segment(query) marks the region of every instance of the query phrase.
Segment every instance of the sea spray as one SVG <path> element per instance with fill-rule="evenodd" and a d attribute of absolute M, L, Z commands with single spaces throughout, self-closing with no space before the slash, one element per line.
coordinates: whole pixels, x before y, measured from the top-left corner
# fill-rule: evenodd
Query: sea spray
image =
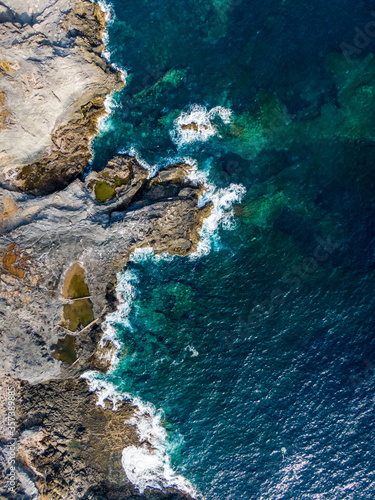
<path fill-rule="evenodd" d="M 218 106 L 209 110 L 205 107 L 194 103 L 186 112 L 182 112 L 178 118 L 175 121 L 173 128 L 170 133 L 172 141 L 180 148 L 195 142 L 204 142 L 219 133 L 214 123 L 215 119 L 220 118 L 224 124 L 230 123 L 230 118 L 232 111 L 223 107 Z"/>
<path fill-rule="evenodd" d="M 117 281 L 116 294 L 119 301 L 119 306 L 116 311 L 109 315 L 103 325 L 103 335 L 99 343 L 99 347 L 103 347 L 108 340 L 115 346 L 117 350 L 121 347 L 120 341 L 117 334 L 116 325 L 120 323 L 130 331 L 133 329 L 129 316 L 135 295 L 136 290 L 136 286 L 140 281 L 135 271 L 127 268 L 122 272 L 117 274 Z M 129 262 L 141 262 L 155 260 L 155 261 L 162 260 L 168 261 L 179 257 L 176 255 L 172 255 L 165 252 L 160 255 L 155 255 L 154 250 L 150 247 L 136 248 L 129 258 Z M 111 373 L 114 371 L 116 360 L 111 366 Z"/>
<path fill-rule="evenodd" d="M 112 343 L 116 349 L 115 353 L 112 359 L 110 371 L 109 373 L 113 373 L 118 363 L 118 352 L 121 346 L 120 340 L 117 333 L 116 325 L 120 324 L 132 332 L 133 327 L 129 319 L 129 315 L 131 310 L 136 291 L 136 286 L 140 281 L 135 271 L 127 268 L 123 271 L 117 274 L 117 279 L 116 294 L 119 301 L 119 305 L 116 311 L 109 315 L 102 326 L 104 332 L 98 345 L 103 348 L 108 341 Z M 129 258 L 129 262 L 160 261 L 158 260 L 170 261 L 180 257 L 166 252 L 159 255 L 155 255 L 154 250 L 150 247 L 136 248 Z"/>
<path fill-rule="evenodd" d="M 97 1 L 91 0 L 92 3 L 97 3 L 102 11 L 105 15 L 105 22 L 106 20 L 105 30 L 103 34 L 103 40 L 104 48 L 101 54 L 114 69 L 120 73 L 120 76 L 125 85 L 128 75 L 127 71 L 118 64 L 111 61 L 111 53 L 109 47 L 110 43 L 109 42 L 108 27 L 114 22 L 115 16 L 114 8 L 112 4 L 103 0 L 99 0 Z M 110 116 L 114 110 L 120 106 L 119 102 L 114 101 L 114 97 L 117 91 L 114 91 L 106 96 L 104 103 L 106 114 L 98 118 L 97 124 L 99 133 L 103 133 L 109 131 L 111 128 Z"/>
<path fill-rule="evenodd" d="M 122 453 L 122 464 L 125 472 L 128 478 L 133 484 L 137 486 L 142 494 L 147 487 L 162 489 L 170 487 L 175 487 L 181 491 L 189 493 L 197 499 L 198 495 L 193 486 L 188 480 L 181 475 L 177 475 L 172 468 L 170 462 L 171 443 L 169 442 L 167 432 L 165 428 L 162 424 L 163 413 L 157 410 L 150 404 L 138 410 L 128 423 L 130 425 L 136 425 L 138 435 L 141 442 L 143 443 L 141 447 L 131 446 L 124 449 Z"/>
<path fill-rule="evenodd" d="M 190 260 L 208 254 L 212 249 L 216 250 L 221 248 L 220 236 L 217 231 L 219 227 L 232 231 L 235 227 L 235 223 L 233 211 L 233 204 L 241 201 L 247 190 L 241 184 L 231 184 L 229 187 L 216 190 L 210 196 L 213 206 L 210 216 L 204 219 L 200 235 L 200 240 L 196 252 L 189 255 Z"/>
<path fill-rule="evenodd" d="M 113 125 L 111 119 L 111 117 L 115 109 L 121 107 L 120 103 L 115 100 L 115 95 L 117 91 L 114 91 L 106 96 L 104 103 L 105 110 L 105 114 L 99 117 L 97 123 L 98 130 L 100 134 L 106 133 L 113 129 Z"/>
<path fill-rule="evenodd" d="M 101 375 L 93 371 L 84 373 L 81 377 L 87 380 L 90 391 L 97 393 L 97 405 L 106 408 L 106 401 L 111 402 L 113 411 L 118 408 L 119 403 L 126 400 L 131 401 L 134 406 L 134 415 L 123 424 L 135 426 L 141 445 L 127 447 L 123 449 L 121 462 L 126 475 L 130 482 L 139 489 L 141 495 L 148 488 L 164 489 L 174 487 L 183 492 L 189 493 L 192 497 L 197 499 L 201 498 L 191 483 L 181 475 L 176 474 L 172 468 L 170 462 L 169 454 L 171 450 L 171 444 L 168 439 L 168 434 L 162 423 L 164 416 L 162 410 L 157 410 L 151 403 L 146 403 L 135 396 L 117 391 L 113 384 L 104 380 Z"/>
<path fill-rule="evenodd" d="M 217 250 L 221 248 L 220 237 L 218 230 L 219 227 L 228 230 L 233 230 L 236 226 L 233 210 L 233 205 L 242 201 L 246 193 L 246 188 L 241 184 L 231 184 L 227 187 L 223 188 L 217 188 L 209 179 L 210 163 L 206 170 L 199 170 L 196 163 L 194 164 L 188 176 L 191 181 L 202 184 L 205 188 L 199 199 L 199 206 L 202 207 L 207 203 L 211 202 L 213 206 L 210 216 L 204 219 L 202 227 L 199 234 L 200 238 L 198 245 L 197 251 L 189 255 L 190 260 L 207 254 L 213 249 Z"/>
<path fill-rule="evenodd" d="M 158 164 L 150 165 L 147 161 L 142 158 L 141 154 L 137 151 L 135 147 L 131 146 L 133 147 L 124 148 L 119 150 L 117 154 L 121 154 L 128 155 L 134 157 L 141 166 L 149 172 L 148 178 L 151 178 L 155 176 L 158 171 L 162 167 Z"/>
<path fill-rule="evenodd" d="M 113 4 L 105 0 L 91 0 L 92 3 L 97 3 L 102 11 L 103 12 L 104 12 L 107 25 L 113 22 L 115 14 L 114 11 Z"/>
<path fill-rule="evenodd" d="M 118 154 L 124 154 L 134 157 L 142 167 L 149 171 L 149 178 L 154 177 L 158 171 L 165 167 L 170 165 L 174 165 L 182 163 L 191 166 L 192 168 L 196 168 L 197 164 L 196 160 L 188 156 L 184 156 L 178 155 L 166 157 L 163 158 L 155 164 L 151 164 L 146 161 L 135 147 L 131 147 L 123 148 L 118 151 Z"/>
<path fill-rule="evenodd" d="M 121 79 L 126 85 L 128 76 L 128 71 L 124 68 L 119 65 L 119 64 L 112 61 L 112 54 L 109 48 L 109 37 L 107 29 L 108 25 L 112 23 L 113 21 L 113 15 L 109 16 L 109 22 L 107 22 L 106 26 L 106 30 L 103 35 L 104 50 L 103 51 L 101 55 L 110 63 L 113 68 L 117 70 L 120 74 Z"/>
<path fill-rule="evenodd" d="M 233 204 L 241 202 L 246 193 L 246 188 L 241 184 L 231 184 L 227 187 L 218 189 L 209 179 L 209 174 L 211 167 L 211 162 L 206 163 L 206 168 L 198 169 L 197 160 L 190 160 L 192 168 L 187 178 L 194 182 L 202 184 L 205 188 L 199 200 L 199 206 L 203 207 L 206 203 L 211 202 L 213 206 L 210 216 L 203 221 L 197 251 L 189 255 L 189 259 L 194 259 L 208 254 L 211 250 L 220 248 L 220 238 L 217 228 L 234 229 L 235 225 L 233 210 Z M 219 133 L 213 121 L 219 117 L 224 124 L 229 123 L 232 111 L 221 106 L 217 106 L 208 111 L 206 107 L 195 104 L 190 107 L 187 112 L 182 112 L 176 120 L 173 128 L 170 133 L 172 139 L 177 145 L 180 150 L 194 142 L 203 142 Z"/>
<path fill-rule="evenodd" d="M 136 158 L 143 168 L 149 170 L 149 178 L 154 177 L 158 171 L 164 167 L 172 164 L 183 163 L 191 167 L 190 171 L 187 176 L 187 179 L 194 183 L 203 185 L 204 189 L 198 201 L 199 208 L 201 208 L 211 201 L 213 206 L 210 216 L 204 219 L 202 227 L 200 231 L 200 239 L 197 250 L 188 257 L 192 259 L 208 254 L 212 249 L 220 249 L 220 237 L 218 233 L 218 228 L 221 227 L 228 230 L 233 230 L 235 227 L 235 222 L 233 210 L 233 205 L 242 201 L 246 193 L 246 188 L 241 184 L 231 184 L 227 187 L 223 188 L 219 188 L 209 180 L 211 166 L 209 162 L 204 169 L 199 169 L 197 161 L 190 157 L 186 156 L 180 156 L 165 158 L 156 164 L 151 165 L 144 160 L 136 149 L 132 147 L 131 148 L 119 150 L 119 154 L 127 154 Z M 146 253 L 135 253 L 133 258 L 139 258 L 140 255 L 148 256 L 149 249 Z M 162 258 L 169 258 L 166 255 Z"/>
<path fill-rule="evenodd" d="M 116 293 L 121 305 L 115 312 L 108 316 L 106 320 L 103 324 L 103 329 L 104 333 L 98 346 L 103 347 L 107 341 L 111 342 L 114 346 L 115 350 L 112 356 L 110 372 L 113 372 L 119 360 L 118 357 L 118 353 L 121 346 L 115 325 L 120 322 L 132 331 L 132 327 L 128 317 L 131 309 L 131 305 L 135 294 L 135 286 L 138 282 L 138 278 L 134 271 L 126 269 L 122 273 L 118 273 L 117 278 L 117 283 Z"/>

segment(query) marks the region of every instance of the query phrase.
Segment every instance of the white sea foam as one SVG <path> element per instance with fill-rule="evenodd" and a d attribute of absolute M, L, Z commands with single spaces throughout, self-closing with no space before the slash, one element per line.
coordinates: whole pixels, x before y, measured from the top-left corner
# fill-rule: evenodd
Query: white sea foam
<path fill-rule="evenodd" d="M 114 95 L 115 91 L 106 96 L 104 103 L 105 110 L 105 114 L 99 117 L 97 123 L 98 129 L 100 133 L 108 132 L 112 128 L 112 124 L 110 119 L 112 114 L 115 109 L 119 107 L 119 105 L 114 99 Z"/>
<path fill-rule="evenodd" d="M 116 291 L 120 304 L 116 311 L 107 317 L 106 321 L 103 324 L 103 335 L 98 346 L 103 347 L 106 341 L 110 341 L 115 346 L 116 350 L 113 354 L 112 358 L 110 371 L 113 372 L 118 363 L 118 351 L 121 346 L 117 335 L 116 324 L 120 323 L 130 330 L 132 330 L 132 326 L 129 320 L 129 315 L 134 297 L 135 293 L 135 287 L 138 282 L 138 278 L 135 272 L 128 269 L 117 275 L 117 286 Z"/>
<path fill-rule="evenodd" d="M 127 70 L 121 67 L 117 64 L 111 61 L 111 53 L 109 49 L 109 37 L 107 29 L 109 25 L 113 23 L 115 19 L 115 13 L 113 5 L 109 1 L 103 0 L 89 0 L 93 3 L 97 3 L 102 11 L 105 15 L 106 24 L 106 28 L 103 34 L 103 38 L 104 48 L 102 55 L 116 70 L 120 72 L 122 81 L 125 83 L 128 76 Z"/>
<path fill-rule="evenodd" d="M 111 62 L 111 65 L 120 73 L 121 79 L 126 85 L 128 74 L 127 70 L 119 66 L 117 63 Z"/>
<path fill-rule="evenodd" d="M 110 401 L 113 405 L 113 410 L 115 411 L 119 402 L 126 399 L 125 395 L 119 395 L 112 383 L 106 381 L 101 378 L 101 374 L 95 371 L 88 371 L 81 375 L 81 378 L 85 379 L 89 386 L 89 390 L 92 392 L 96 392 L 97 400 L 97 406 L 101 406 L 102 408 L 106 408 L 105 401 Z"/>
<path fill-rule="evenodd" d="M 118 407 L 120 401 L 129 400 L 134 404 L 134 416 L 123 424 L 136 426 L 138 436 L 142 446 L 130 446 L 123 449 L 122 456 L 122 466 L 130 482 L 138 488 L 141 494 L 149 487 L 162 490 L 166 488 L 175 487 L 181 491 L 186 492 L 196 498 L 200 497 L 191 483 L 181 475 L 176 474 L 171 467 L 169 456 L 171 449 L 166 429 L 162 424 L 163 414 L 161 410 L 157 410 L 152 404 L 145 403 L 138 398 L 125 393 L 118 393 L 113 384 L 107 382 L 96 372 L 88 372 L 81 376 L 88 381 L 90 390 L 97 393 L 97 405 L 106 408 L 106 401 L 111 402 L 114 412 Z"/>
<path fill-rule="evenodd" d="M 195 104 L 191 106 L 187 112 L 182 112 L 179 117 L 175 120 L 173 128 L 170 133 L 173 142 L 180 147 L 190 144 L 197 141 L 203 142 L 218 134 L 217 128 L 214 123 L 214 119 L 218 117 L 225 123 L 229 123 L 232 112 L 231 110 L 220 106 L 215 107 L 210 110 L 203 106 Z"/>
<path fill-rule="evenodd" d="M 182 258 L 178 255 L 174 255 L 167 252 L 164 252 L 160 254 L 155 254 L 154 249 L 150 246 L 147 247 L 139 248 L 135 250 L 131 256 L 130 255 L 129 261 L 138 262 L 148 262 L 151 264 L 162 261 L 170 262 L 177 259 Z"/>
<path fill-rule="evenodd" d="M 210 216 L 204 220 L 200 234 L 200 239 L 196 253 L 188 255 L 191 260 L 208 254 L 213 249 L 218 249 L 221 247 L 220 242 L 220 237 L 218 233 L 218 228 L 221 227 L 228 230 L 234 229 L 235 223 L 233 209 L 233 204 L 241 202 L 246 192 L 246 188 L 241 184 L 231 184 L 225 188 L 217 188 L 213 183 L 209 181 L 209 173 L 210 165 L 206 171 L 199 170 L 195 164 L 187 177 L 192 181 L 204 185 L 205 189 L 199 200 L 199 206 L 201 207 L 211 201 L 213 205 Z"/>
<path fill-rule="evenodd" d="M 189 352 L 191 355 L 191 357 L 196 357 L 200 354 L 199 353 L 193 346 L 189 345 L 187 345 L 184 350 Z"/>
<path fill-rule="evenodd" d="M 119 150 L 119 154 L 128 154 L 136 158 L 143 167 L 149 171 L 149 178 L 154 177 L 159 170 L 165 166 L 178 163 L 184 163 L 192 167 L 186 178 L 196 184 L 201 184 L 206 188 L 198 200 L 199 207 L 203 207 L 206 203 L 213 202 L 213 207 L 210 216 L 204 220 L 200 234 L 200 241 L 196 252 L 189 255 L 190 260 L 208 254 L 211 250 L 220 248 L 220 237 L 218 233 L 218 228 L 221 227 L 228 230 L 234 229 L 235 225 L 233 210 L 233 204 L 241 202 L 246 192 L 246 188 L 241 184 L 231 184 L 227 187 L 218 189 L 209 179 L 210 164 L 205 170 L 199 170 L 197 161 L 190 157 L 186 156 L 179 156 L 166 158 L 154 165 L 150 165 L 143 159 L 135 148 Z M 151 251 L 153 258 L 159 259 L 170 260 L 176 257 L 165 253 L 157 257 L 150 248 L 148 249 L 137 249 L 131 258 L 135 259 L 139 256 L 147 258 Z"/>
<path fill-rule="evenodd" d="M 218 189 L 209 194 L 206 193 L 205 196 L 209 196 L 213 204 L 210 216 L 204 219 L 200 235 L 200 239 L 196 252 L 188 256 L 191 260 L 209 254 L 212 249 L 219 249 L 221 246 L 220 241 L 220 237 L 218 233 L 218 228 L 221 227 L 228 230 L 234 229 L 235 225 L 233 210 L 233 204 L 241 201 L 246 192 L 245 186 L 239 184 L 231 184 L 230 187 Z"/>
<path fill-rule="evenodd" d="M 122 451 L 122 464 L 128 478 L 133 484 L 137 486 L 142 494 L 147 487 L 161 489 L 175 487 L 179 490 L 196 496 L 192 485 L 183 476 L 175 474 L 169 463 L 168 455 L 160 451 L 160 448 L 151 448 L 146 445 L 140 447 L 130 446 Z"/>
<path fill-rule="evenodd" d="M 120 149 L 117 154 L 126 154 L 130 156 L 135 158 L 142 167 L 149 171 L 149 178 L 153 177 L 156 173 L 157 172 L 156 167 L 156 165 L 151 165 L 144 160 L 141 156 L 139 152 L 133 147 L 129 147 L 129 148 Z"/>
<path fill-rule="evenodd" d="M 111 53 L 109 49 L 109 37 L 107 29 L 109 25 L 113 23 L 115 19 L 115 12 L 112 3 L 104 0 L 89 0 L 93 3 L 98 3 L 100 9 L 104 12 L 105 16 L 106 24 L 106 28 L 103 34 L 104 49 L 101 55 L 111 64 L 113 68 L 120 72 L 122 81 L 126 84 L 126 79 L 128 75 L 127 70 L 121 67 L 117 64 L 111 61 Z"/>
<path fill-rule="evenodd" d="M 162 411 L 132 395 L 118 392 L 113 384 L 103 379 L 103 375 L 91 370 L 81 377 L 87 380 L 90 390 L 96 392 L 98 405 L 106 408 L 106 402 L 111 402 L 114 412 L 121 401 L 130 400 L 134 406 L 134 416 L 123 424 L 136 426 L 137 432 L 141 443 L 141 447 L 131 446 L 124 449 L 122 455 L 122 465 L 128 478 L 142 493 L 148 487 L 163 489 L 170 487 L 175 487 L 182 491 L 190 493 L 194 497 L 199 498 L 192 484 L 182 476 L 175 473 L 171 467 L 169 455 L 171 449 L 166 430 L 161 423 L 163 416 Z M 126 268 L 118 277 L 117 294 L 120 304 L 116 312 L 108 316 L 107 321 L 103 324 L 104 334 L 101 340 L 101 346 L 105 341 L 110 340 L 118 350 L 120 346 L 116 331 L 116 324 L 120 323 L 127 328 L 132 329 L 129 317 L 139 279 L 135 271 Z M 155 256 L 153 249 L 149 247 L 141 249 L 136 249 L 130 258 L 131 261 L 138 262 L 151 259 L 167 259 L 170 255 Z M 112 361 L 111 371 L 113 371 L 118 361 L 117 355 Z"/>
<path fill-rule="evenodd" d="M 126 79 L 127 81 L 128 74 L 127 70 L 111 60 L 112 55 L 109 49 L 109 37 L 108 32 L 106 27 L 106 31 L 104 32 L 103 37 L 104 49 L 101 55 L 106 59 L 109 64 L 120 73 L 121 80 L 126 84 Z M 106 26 L 107 26 L 113 22 L 113 15 L 109 18 L 111 22 L 107 22 Z"/>
<path fill-rule="evenodd" d="M 197 494 L 192 484 L 182 476 L 175 473 L 171 466 L 169 457 L 170 447 L 166 429 L 161 423 L 163 416 L 162 412 L 156 410 L 152 405 L 149 405 L 129 420 L 129 425 L 136 425 L 139 438 L 144 444 L 140 447 L 131 446 L 124 449 L 122 453 L 122 465 L 129 480 L 138 487 L 142 494 L 147 487 L 162 489 L 170 487 L 175 487 L 182 491 L 188 492 L 193 496 L 197 497 Z"/>
<path fill-rule="evenodd" d="M 100 0 L 97 1 L 91 0 L 93 3 L 97 3 L 105 14 L 106 26 L 103 36 L 104 49 L 101 55 L 102 55 L 113 68 L 120 72 L 122 81 L 126 84 L 126 80 L 128 75 L 127 71 L 119 66 L 118 64 L 111 62 L 111 53 L 109 49 L 109 45 L 108 26 L 114 21 L 115 13 L 112 4 L 106 1 Z M 114 101 L 115 90 L 108 95 L 106 96 L 104 104 L 106 113 L 104 116 L 99 117 L 97 124 L 100 133 L 108 132 L 112 127 L 110 118 L 113 110 L 119 107 L 118 103 Z"/>
<path fill-rule="evenodd" d="M 195 166 L 197 161 L 187 156 L 183 156 L 179 155 L 174 156 L 166 157 L 154 164 L 149 164 L 133 146 L 128 148 L 119 149 L 118 154 L 126 154 L 135 158 L 139 163 L 142 167 L 149 171 L 149 178 L 154 177 L 160 169 L 167 166 L 179 163 L 183 163 L 188 165 Z"/>
<path fill-rule="evenodd" d="M 106 19 L 106 23 L 109 24 L 113 22 L 115 14 L 114 11 L 113 5 L 109 2 L 105 0 L 99 0 L 96 2 L 92 0 L 90 0 L 94 3 L 98 3 L 98 4 L 100 8 L 105 14 Z"/>

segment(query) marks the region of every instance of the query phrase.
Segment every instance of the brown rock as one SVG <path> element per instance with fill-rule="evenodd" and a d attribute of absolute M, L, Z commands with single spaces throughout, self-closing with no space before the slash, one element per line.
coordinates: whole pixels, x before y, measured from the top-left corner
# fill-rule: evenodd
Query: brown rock
<path fill-rule="evenodd" d="M 148 171 L 142 167 L 136 159 L 127 155 L 117 155 L 110 161 L 104 169 L 98 172 L 91 172 L 86 178 L 86 185 L 93 193 L 98 203 L 106 203 L 111 201 L 116 197 L 116 210 L 121 206 L 122 209 L 126 208 L 143 185 L 148 177 Z M 111 209 L 114 210 L 113 204 Z"/>
<path fill-rule="evenodd" d="M 85 0 L 56 0 L 52 6 L 48 0 L 40 0 L 28 9 L 36 9 L 36 14 L 26 15 L 23 0 L 12 0 L 5 15 L 6 21 L 0 24 L 0 36 L 5 56 L 0 58 L 0 185 L 13 189 L 42 195 L 62 189 L 80 174 L 91 158 L 90 142 L 98 131 L 98 119 L 105 113 L 104 100 L 109 93 L 124 86 L 120 74 L 102 57 L 103 45 L 102 37 L 105 27 L 105 16 L 98 4 Z"/>

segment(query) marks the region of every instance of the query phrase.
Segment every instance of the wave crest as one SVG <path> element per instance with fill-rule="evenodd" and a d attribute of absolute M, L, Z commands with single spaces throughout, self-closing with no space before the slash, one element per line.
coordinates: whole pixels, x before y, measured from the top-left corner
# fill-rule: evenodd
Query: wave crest
<path fill-rule="evenodd" d="M 128 400 L 134 404 L 134 416 L 123 424 L 136 426 L 141 446 L 130 446 L 123 449 L 121 462 L 125 473 L 129 481 L 143 494 L 146 488 L 155 488 L 161 490 L 173 487 L 192 496 L 197 499 L 201 498 L 191 483 L 181 475 L 176 474 L 171 466 L 169 455 L 173 448 L 169 442 L 166 429 L 162 424 L 163 412 L 157 409 L 150 403 L 146 403 L 130 394 L 118 392 L 113 384 L 103 380 L 97 372 L 91 371 L 86 373 L 81 377 L 87 380 L 90 391 L 97 393 L 97 405 L 106 408 L 105 400 L 112 402 L 114 412 L 121 401 Z"/>
<path fill-rule="evenodd" d="M 187 112 L 182 112 L 179 117 L 175 120 L 174 126 L 170 133 L 172 140 L 179 148 L 197 141 L 204 142 L 219 133 L 214 122 L 215 119 L 220 118 L 223 123 L 229 123 L 232 112 L 231 110 L 220 106 L 215 107 L 210 110 L 203 106 L 195 104 L 191 106 Z"/>

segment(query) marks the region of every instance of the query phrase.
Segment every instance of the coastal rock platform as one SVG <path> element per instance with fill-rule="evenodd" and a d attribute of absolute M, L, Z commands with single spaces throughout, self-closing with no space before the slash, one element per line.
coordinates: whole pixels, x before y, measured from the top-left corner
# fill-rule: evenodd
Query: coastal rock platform
<path fill-rule="evenodd" d="M 98 130 L 98 118 L 105 114 L 104 100 L 108 94 L 124 85 L 119 72 L 112 67 L 102 55 L 104 48 L 102 38 L 105 28 L 105 15 L 96 3 L 92 3 L 88 0 L 67 0 L 28 2 L 13 0 L 0 6 L 0 169 L 0 185 L 7 188 L 39 194 L 46 194 L 64 187 L 81 173 L 91 158 L 90 142 Z"/>
<path fill-rule="evenodd" d="M 84 0 L 63 0 L 31 2 L 14 0 L 0 4 L 0 357 L 2 402 L 0 406 L 0 498 L 83 499 L 165 499 L 190 499 L 189 495 L 172 488 L 161 490 L 148 488 L 142 494 L 129 482 L 121 465 L 121 450 L 128 445 L 143 446 L 134 426 L 124 424 L 137 410 L 126 400 L 114 412 L 108 401 L 104 408 L 97 406 L 97 398 L 80 376 L 88 370 L 107 371 L 116 348 L 109 340 L 101 342 L 105 318 L 117 308 L 116 284 L 118 275 L 135 249 L 151 246 L 156 253 L 167 252 L 184 256 L 196 250 L 203 221 L 212 210 L 209 204 L 200 209 L 197 201 L 204 187 L 188 179 L 190 166 L 182 164 L 168 166 L 152 178 L 134 157 L 117 154 L 101 171 L 79 178 L 91 158 L 90 141 L 98 132 L 98 121 L 105 113 L 105 99 L 112 91 L 123 87 L 122 75 L 102 57 L 105 16 L 97 4 Z M 6 449 L 12 439 L 16 444 L 16 489 L 12 492 L 5 486 L 9 470 Z M 11 437 L 7 429 L 6 393 L 10 386 L 16 393 L 16 427 Z"/>

